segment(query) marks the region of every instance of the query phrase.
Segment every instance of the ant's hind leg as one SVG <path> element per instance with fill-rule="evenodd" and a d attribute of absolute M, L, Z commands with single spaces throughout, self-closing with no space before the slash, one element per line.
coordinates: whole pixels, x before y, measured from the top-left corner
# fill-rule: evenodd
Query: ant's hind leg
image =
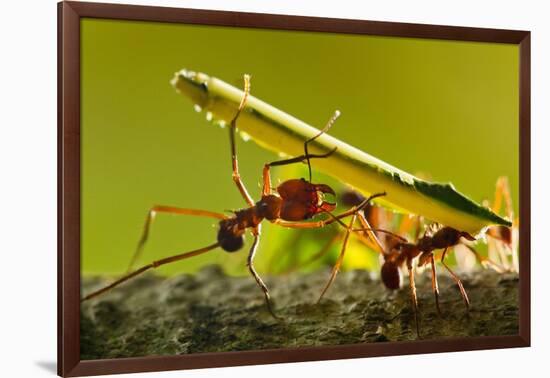
<path fill-rule="evenodd" d="M 379 239 L 368 221 L 363 212 L 357 212 L 358 219 L 361 225 L 365 230 L 364 232 L 367 236 L 368 244 L 366 243 L 370 248 L 375 250 L 379 252 L 383 257 L 386 252 L 384 247 Z"/>
<path fill-rule="evenodd" d="M 159 260 L 153 261 L 152 263 L 145 265 L 138 269 L 120 278 L 109 285 L 103 288 L 89 294 L 82 298 L 81 302 L 85 301 L 100 295 L 129 280 L 151 269 L 174 262 L 189 258 L 205 253 L 214 249 L 220 246 L 218 242 L 209 246 L 192 251 L 172 256 L 167 257 Z"/>
<path fill-rule="evenodd" d="M 469 310 L 470 304 L 470 302 L 467 294 L 459 277 L 445 264 L 444 259 L 446 255 L 448 248 L 445 248 L 445 249 L 441 257 L 441 262 L 442 264 L 447 270 L 459 288 L 462 297 L 466 306 L 467 310 Z"/>
<path fill-rule="evenodd" d="M 240 114 L 245 107 L 250 91 L 250 76 L 245 74 L 244 77 L 244 94 L 239 105 L 238 110 L 236 114 L 232 120 L 229 128 L 232 164 L 232 178 L 242 196 L 250 207 L 254 206 L 254 202 L 252 198 L 248 192 L 240 176 L 239 172 L 237 156 L 236 151 L 236 143 L 235 139 L 236 125 L 237 120 Z"/>
<path fill-rule="evenodd" d="M 275 319 L 280 320 L 282 319 L 276 315 L 273 310 L 269 293 L 267 286 L 265 284 L 254 268 L 253 260 L 259 243 L 261 230 L 260 224 L 253 231 L 254 236 L 254 240 L 247 259 L 247 266 L 251 274 L 254 278 L 264 294 L 265 298 L 266 305 L 269 312 Z"/>
<path fill-rule="evenodd" d="M 145 222 L 142 233 L 135 251 L 131 259 L 127 268 L 127 273 L 129 273 L 140 256 L 147 241 L 149 236 L 151 226 L 157 213 L 163 213 L 175 215 L 182 215 L 203 216 L 210 217 L 222 220 L 228 218 L 226 215 L 205 210 L 182 208 L 167 206 L 162 206 L 158 205 L 151 208 L 148 213 Z"/>

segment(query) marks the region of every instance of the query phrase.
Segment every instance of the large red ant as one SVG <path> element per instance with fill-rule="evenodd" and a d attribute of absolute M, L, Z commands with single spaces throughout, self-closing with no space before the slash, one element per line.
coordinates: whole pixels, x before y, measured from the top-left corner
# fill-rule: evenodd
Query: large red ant
<path fill-rule="evenodd" d="M 311 179 L 311 170 L 310 159 L 319 158 L 326 158 L 336 151 L 335 148 L 323 154 L 309 154 L 308 145 L 328 130 L 339 115 L 338 111 L 331 118 L 323 130 L 304 142 L 304 154 L 296 157 L 264 164 L 262 196 L 258 202 L 254 202 L 241 179 L 239 172 L 236 150 L 235 136 L 237 119 L 245 107 L 250 90 L 250 76 L 244 75 L 244 94 L 229 129 L 232 166 L 232 178 L 248 207 L 236 211 L 230 216 L 220 213 L 197 209 L 181 208 L 169 206 L 155 206 L 148 211 L 143 232 L 129 266 L 129 272 L 143 249 L 148 238 L 151 225 L 157 213 L 164 213 L 178 215 L 206 216 L 220 220 L 216 242 L 206 247 L 154 261 L 124 276 L 107 286 L 89 294 L 82 299 L 82 302 L 95 297 L 150 269 L 199 255 L 220 247 L 227 252 L 236 252 L 244 246 L 244 235 L 247 230 L 253 235 L 254 239 L 247 258 L 247 268 L 263 292 L 267 308 L 273 317 L 277 318 L 272 308 L 268 289 L 254 267 L 254 258 L 257 251 L 261 232 L 261 222 L 265 219 L 280 226 L 295 228 L 322 228 L 332 223 L 337 222 L 349 229 L 341 220 L 356 213 L 374 198 L 385 194 L 374 194 L 360 204 L 336 216 L 330 213 L 337 205 L 324 200 L 324 194 L 335 195 L 334 189 L 324 184 L 312 184 Z M 304 179 L 290 179 L 277 186 L 276 193 L 272 191 L 270 172 L 270 167 L 306 162 L 309 170 L 309 181 Z M 330 214 L 330 218 L 313 222 L 303 222 L 322 213 Z M 332 276 L 326 288 L 332 283 Z"/>

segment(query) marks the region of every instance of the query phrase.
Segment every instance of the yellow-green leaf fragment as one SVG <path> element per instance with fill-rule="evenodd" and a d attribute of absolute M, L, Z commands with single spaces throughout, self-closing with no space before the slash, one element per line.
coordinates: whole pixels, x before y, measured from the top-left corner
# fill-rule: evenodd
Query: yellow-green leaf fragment
<path fill-rule="evenodd" d="M 511 226 L 511 222 L 503 218 L 459 192 L 450 184 L 433 183 L 417 178 L 327 134 L 324 134 L 310 144 L 310 152 L 315 153 L 323 153 L 337 147 L 336 152 L 327 159 L 316 159 L 315 168 L 353 187 L 365 195 L 386 191 L 387 195 L 382 201 L 407 212 L 424 216 L 428 219 L 475 235 L 492 225 L 500 225 Z M 238 121 L 238 128 L 263 147 L 274 152 L 295 156 L 303 153 L 303 142 L 319 133 L 317 129 L 257 98 L 250 96 Z M 199 108 L 211 113 L 213 118 L 229 123 L 236 113 L 243 91 L 217 78 L 184 69 L 176 73 L 172 83 L 178 92 L 187 97 Z"/>

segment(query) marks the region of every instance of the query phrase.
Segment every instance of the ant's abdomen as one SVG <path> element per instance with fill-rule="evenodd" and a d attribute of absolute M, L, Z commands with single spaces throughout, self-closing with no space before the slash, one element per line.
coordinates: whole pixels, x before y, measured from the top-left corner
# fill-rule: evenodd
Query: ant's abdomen
<path fill-rule="evenodd" d="M 227 252 L 235 252 L 239 250 L 243 247 L 244 243 L 244 229 L 239 228 L 239 224 L 233 217 L 232 219 L 222 220 L 219 224 L 219 228 L 217 236 L 217 240 L 223 250 Z"/>
<path fill-rule="evenodd" d="M 391 261 L 385 261 L 381 269 L 381 279 L 385 286 L 389 289 L 396 290 L 400 288 L 402 283 L 402 277 L 401 272 L 398 266 L 395 262 Z"/>

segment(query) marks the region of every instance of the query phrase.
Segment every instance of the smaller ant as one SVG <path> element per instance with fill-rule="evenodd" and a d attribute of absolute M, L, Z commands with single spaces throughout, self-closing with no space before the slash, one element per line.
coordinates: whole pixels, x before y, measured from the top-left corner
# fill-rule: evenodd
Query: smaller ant
<path fill-rule="evenodd" d="M 450 227 L 441 227 L 431 235 L 427 232 L 416 243 L 412 243 L 401 237 L 397 237 L 401 240 L 394 244 L 388 253 L 384 254 L 384 262 L 381 268 L 381 278 L 384 284 L 387 288 L 395 290 L 401 287 L 402 279 L 400 267 L 406 265 L 409 277 L 409 285 L 411 293 L 417 335 L 420 335 L 418 316 L 418 303 L 413 268 L 413 261 L 418 257 L 418 267 L 426 266 L 429 263 L 431 267 L 432 289 L 434 296 L 438 313 L 441 314 L 439 302 L 439 290 L 436 273 L 436 268 L 434 255 L 434 251 L 438 249 L 443 249 L 440 261 L 449 273 L 457 285 L 467 309 L 469 309 L 470 302 L 467 294 L 460 279 L 444 261 L 447 253 L 448 249 L 459 244 L 462 238 L 472 241 L 476 240 L 473 236 L 466 232 L 457 230 Z"/>
<path fill-rule="evenodd" d="M 506 270 L 517 272 L 519 264 L 517 250 L 517 240 L 518 238 L 517 231 L 519 223 L 519 219 L 514 216 L 509 182 L 507 177 L 502 176 L 497 179 L 494 199 L 493 203 L 490 207 L 493 212 L 499 214 L 504 206 L 504 214 L 508 219 L 512 220 L 512 226 L 508 227 L 500 225 L 489 227 L 486 232 L 488 239 L 490 256 L 499 260 Z M 508 261 L 510 256 L 512 261 Z M 487 201 L 484 203 L 489 206 Z"/>
<path fill-rule="evenodd" d="M 247 260 L 247 268 L 264 294 L 267 309 L 274 318 L 278 319 L 273 310 L 268 289 L 254 267 L 253 261 L 259 245 L 262 221 L 267 220 L 280 226 L 300 229 L 321 228 L 336 222 L 350 230 L 340 219 L 351 216 L 355 219 L 355 214 L 373 199 L 386 193 L 375 194 L 358 205 L 336 216 L 330 212 L 336 208 L 336 204 L 324 200 L 324 194 L 335 195 L 334 189 L 325 184 L 312 184 L 311 179 L 311 171 L 310 158 L 326 158 L 335 152 L 335 148 L 323 154 L 309 154 L 308 145 L 328 130 L 339 115 L 338 111 L 330 119 L 325 128 L 304 143 L 304 155 L 265 164 L 263 170 L 263 184 L 261 200 L 255 202 L 249 194 L 239 174 L 236 150 L 235 135 L 237 119 L 245 107 L 250 90 L 250 77 L 244 75 L 244 94 L 229 129 L 232 166 L 232 178 L 248 207 L 234 211 L 231 216 L 215 212 L 198 209 L 179 208 L 171 206 L 155 206 L 148 211 L 143 232 L 129 266 L 127 274 L 109 285 L 85 296 L 81 301 L 85 301 L 100 295 L 150 269 L 206 253 L 219 247 L 227 252 L 236 252 L 244 247 L 244 237 L 247 230 L 254 238 Z M 157 213 L 181 215 L 203 216 L 219 219 L 219 225 L 216 242 L 205 247 L 154 261 L 134 271 L 131 270 L 148 240 L 150 228 Z M 274 192 L 271 185 L 270 167 L 306 162 L 309 170 L 309 181 L 304 179 L 290 179 L 278 185 Z M 326 213 L 331 217 L 324 220 L 309 222 L 303 222 L 322 213 Z M 332 282 L 333 276 L 327 286 Z"/>
<path fill-rule="evenodd" d="M 378 229 L 385 226 L 377 222 L 386 217 L 375 217 L 370 207 L 366 207 L 356 214 L 363 227 L 352 231 L 363 231 L 370 240 L 365 243 L 372 249 L 378 250 L 383 257 L 384 261 L 381 268 L 381 280 L 388 289 L 396 290 L 400 288 L 402 283 L 401 267 L 405 265 L 408 271 L 410 289 L 417 335 L 420 335 L 418 315 L 418 303 L 413 268 L 413 262 L 418 259 L 417 267 L 422 267 L 430 264 L 431 272 L 432 290 L 434 294 L 437 310 L 441 316 L 441 311 L 439 303 L 439 288 L 437 278 L 434 251 L 443 249 L 440 261 L 457 285 L 468 311 L 471 303 L 458 275 L 445 263 L 445 258 L 449 249 L 460 244 L 465 246 L 476 258 L 483 267 L 491 266 L 495 271 L 501 273 L 508 270 L 489 258 L 481 255 L 468 243 L 477 240 L 471 234 L 447 226 L 433 225 L 427 229 L 423 236 L 419 238 L 422 220 L 420 216 L 403 218 L 398 233 L 403 234 L 407 232 L 414 226 L 416 235 L 414 244 L 398 234 Z M 512 244 L 506 236 L 511 234 L 510 228 L 502 226 L 497 226 L 487 229 L 486 234 L 508 245 Z M 497 194 L 494 207 L 499 207 L 499 196 L 504 196 L 507 204 L 510 202 L 505 180 L 500 180 L 497 184 Z M 349 203 L 356 203 L 363 198 L 359 195 L 354 197 L 349 194 Z M 381 232 L 385 234 L 384 244 L 376 234 Z M 378 228 L 370 227 L 372 221 Z"/>
<path fill-rule="evenodd" d="M 431 268 L 431 282 L 437 310 L 440 316 L 442 315 L 439 300 L 439 288 L 437 277 L 434 250 L 444 250 L 439 259 L 457 285 L 467 310 L 470 308 L 470 301 L 462 282 L 458 276 L 445 262 L 445 258 L 449 249 L 460 244 L 465 245 L 476 257 L 483 264 L 491 264 L 497 272 L 503 271 L 499 265 L 482 256 L 472 247 L 463 241 L 473 241 L 477 239 L 467 232 L 458 230 L 447 226 L 436 226 L 428 229 L 425 233 L 416 243 L 412 243 L 397 235 L 393 235 L 398 241 L 393 244 L 387 253 L 383 254 L 384 262 L 381 268 L 381 280 L 388 289 L 396 290 L 400 288 L 402 283 L 401 268 L 404 264 L 407 268 L 417 336 L 420 336 L 420 331 L 418 315 L 418 304 L 413 267 L 413 262 L 417 259 L 417 267 L 422 267 L 429 264 Z"/>

